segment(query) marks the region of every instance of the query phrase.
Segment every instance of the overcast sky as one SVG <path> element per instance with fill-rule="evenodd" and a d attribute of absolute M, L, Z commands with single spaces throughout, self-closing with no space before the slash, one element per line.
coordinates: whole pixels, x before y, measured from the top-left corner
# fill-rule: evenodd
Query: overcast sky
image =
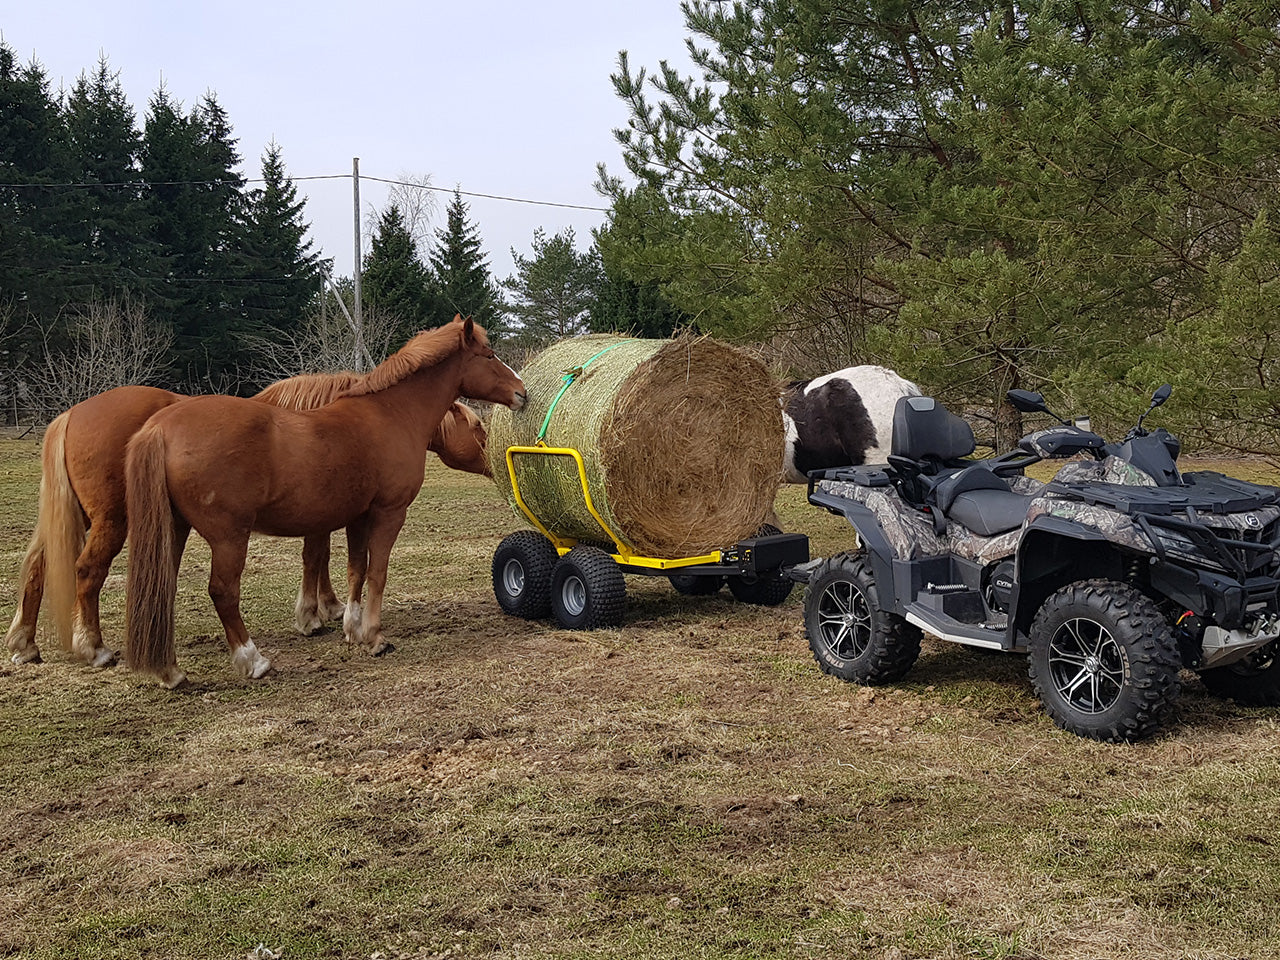
<path fill-rule="evenodd" d="M 384 206 L 387 187 L 368 178 L 429 177 L 437 188 L 599 208 L 606 204 L 593 189 L 598 161 L 616 175 L 626 174 L 611 130 L 625 124 L 628 112 L 608 81 L 620 50 L 628 50 L 633 69 L 666 59 L 688 70 L 679 0 L 647 0 L 625 4 L 583 0 L 461 0 L 406 3 L 372 0 L 356 3 L 223 0 L 217 3 L 144 0 L 59 0 L 6 4 L 0 33 L 22 62 L 38 59 L 56 88 L 70 85 L 105 54 L 142 125 L 150 99 L 161 83 L 188 110 L 212 90 L 233 123 L 246 177 L 258 177 L 263 149 L 274 138 L 306 204 L 313 240 L 341 275 L 352 271 L 354 216 L 351 179 L 308 181 L 304 177 L 351 173 L 353 156 L 360 158 L 362 208 Z M 496 280 L 511 273 L 510 247 L 528 255 L 536 226 L 552 234 L 572 225 L 583 250 L 603 213 L 465 196 Z M 449 194 L 436 192 L 439 227 Z"/>

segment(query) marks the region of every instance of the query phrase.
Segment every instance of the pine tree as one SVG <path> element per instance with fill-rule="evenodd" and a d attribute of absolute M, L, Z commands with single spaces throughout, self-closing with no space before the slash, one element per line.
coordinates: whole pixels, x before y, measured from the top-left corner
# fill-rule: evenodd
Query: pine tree
<path fill-rule="evenodd" d="M 418 331 L 444 322 L 428 314 L 430 276 L 418 253 L 398 205 L 392 202 L 381 214 L 373 238 L 370 252 L 365 258 L 362 270 L 362 294 L 369 305 L 394 318 L 396 323 L 396 335 L 401 342 Z"/>
<path fill-rule="evenodd" d="M 502 301 L 490 275 L 486 257 L 483 253 L 478 227 L 468 222 L 468 208 L 457 189 L 447 209 L 446 227 L 436 231 L 437 243 L 429 258 L 432 274 L 429 308 L 432 327 L 443 324 L 457 314 L 469 316 L 486 328 L 494 341 L 504 334 Z"/>
<path fill-rule="evenodd" d="M 527 257 L 511 250 L 516 272 L 501 284 L 509 296 L 508 305 L 511 334 L 524 347 L 537 349 L 563 338 L 576 336 L 587 331 L 589 314 L 594 304 L 598 281 L 598 264 L 592 253 L 578 253 L 574 245 L 575 235 L 571 227 L 548 238 L 542 227 L 535 230 L 532 245 L 532 256 Z"/>

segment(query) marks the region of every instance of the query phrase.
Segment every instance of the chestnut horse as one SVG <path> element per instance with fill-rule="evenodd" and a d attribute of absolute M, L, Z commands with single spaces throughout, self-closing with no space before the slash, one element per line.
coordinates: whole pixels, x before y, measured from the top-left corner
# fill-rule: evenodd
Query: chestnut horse
<path fill-rule="evenodd" d="M 20 572 L 21 601 L 5 641 L 15 663 L 38 661 L 41 653 L 34 637 L 42 600 L 63 648 L 93 666 L 110 666 L 116 654 L 102 643 L 99 615 L 99 597 L 111 565 L 125 543 L 127 524 L 125 498 L 125 454 L 127 441 L 153 413 L 186 397 L 146 386 L 121 386 L 82 402 L 57 417 L 45 432 L 38 520 Z M 326 534 L 304 544 L 304 575 L 295 610 L 298 630 L 307 635 L 342 613 L 346 606 L 337 600 L 329 576 L 329 539 Z M 484 451 L 486 431 L 479 417 L 468 407 L 456 401 L 447 413 L 428 447 L 450 468 L 487 475 L 489 471 Z M 269 386 L 253 399 L 293 409 L 305 409 L 326 404 L 360 378 L 359 374 L 346 372 L 300 375 Z"/>
<path fill-rule="evenodd" d="M 175 687 L 185 679 L 176 662 L 174 615 L 178 567 L 188 534 L 194 528 L 209 544 L 212 553 L 209 592 L 224 627 L 234 669 L 246 678 L 259 678 L 271 668 L 246 631 L 239 609 L 241 579 L 251 531 L 280 536 L 309 536 L 346 527 L 348 546 L 348 601 L 343 620 L 344 635 L 375 655 L 390 649 L 381 631 L 381 607 L 391 549 L 423 479 L 426 448 L 452 402 L 461 395 L 521 409 L 526 397 L 519 376 L 496 357 L 482 328 L 458 316 L 449 325 L 416 335 L 403 348 L 325 407 L 296 412 L 241 398 L 208 395 L 182 400 L 155 413 L 129 443 L 126 458 L 128 535 L 131 546 L 128 567 L 124 656 L 130 668 L 155 674 L 166 686 Z M 367 607 L 361 607 L 366 579 L 369 589 Z"/>

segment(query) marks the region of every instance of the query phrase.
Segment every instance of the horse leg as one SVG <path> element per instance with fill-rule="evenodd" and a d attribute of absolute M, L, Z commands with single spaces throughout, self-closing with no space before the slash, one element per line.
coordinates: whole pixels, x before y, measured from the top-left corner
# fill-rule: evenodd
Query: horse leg
<path fill-rule="evenodd" d="M 233 669 L 247 679 L 259 679 L 271 668 L 270 661 L 262 655 L 249 637 L 240 613 L 240 583 L 247 555 L 248 531 L 240 532 L 209 540 L 211 549 L 211 568 L 209 584 L 209 595 L 222 622 L 231 656 Z"/>
<path fill-rule="evenodd" d="M 94 667 L 107 667 L 115 661 L 116 653 L 104 645 L 101 634 L 100 617 L 100 594 L 113 561 L 122 549 L 126 538 L 127 526 L 124 518 L 101 516 L 90 526 L 85 546 L 76 561 L 76 598 L 73 618 L 72 651 L 79 658 Z"/>
<path fill-rule="evenodd" d="M 320 564 L 318 587 L 316 594 L 318 611 L 323 620 L 327 621 L 339 619 L 345 613 L 345 604 L 337 598 L 336 593 L 330 578 L 330 537 L 326 534 L 323 541 L 323 560 Z"/>
<path fill-rule="evenodd" d="M 44 592 L 45 566 L 43 547 L 33 543 L 24 562 L 22 570 L 23 580 L 22 594 L 19 605 L 6 637 L 6 645 L 11 654 L 11 661 L 16 664 L 40 662 L 41 654 L 35 638 L 38 615 Z"/>
<path fill-rule="evenodd" d="M 350 643 L 359 642 L 362 634 L 362 611 L 361 602 L 368 565 L 369 518 L 366 514 L 349 524 L 346 530 L 348 546 L 348 601 L 343 618 L 344 638 Z"/>
<path fill-rule="evenodd" d="M 382 514 L 374 520 L 368 541 L 368 568 L 367 572 L 368 596 L 362 627 L 362 640 L 369 653 L 375 656 L 391 651 L 393 647 L 382 635 L 380 614 L 387 576 L 390 552 L 405 519 L 407 508 Z"/>
<path fill-rule="evenodd" d="M 305 636 L 313 635 L 323 627 L 325 619 L 320 610 L 321 596 L 321 570 L 324 574 L 324 581 L 328 580 L 327 568 L 329 556 L 328 534 L 318 535 L 314 534 L 304 538 L 303 553 L 303 576 L 295 606 L 295 626 L 298 632 Z"/>

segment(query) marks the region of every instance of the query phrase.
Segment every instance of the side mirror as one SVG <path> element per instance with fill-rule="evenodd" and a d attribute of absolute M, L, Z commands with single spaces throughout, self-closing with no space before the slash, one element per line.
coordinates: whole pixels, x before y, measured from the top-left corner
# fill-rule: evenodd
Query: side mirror
<path fill-rule="evenodd" d="M 1036 392 L 1018 389 L 1012 389 L 1007 392 L 1007 398 L 1010 404 L 1022 413 L 1033 413 L 1038 412 L 1045 413 L 1049 412 L 1045 401 L 1042 395 Z"/>
<path fill-rule="evenodd" d="M 1162 405 L 1170 396 L 1172 392 L 1171 384 L 1165 383 L 1156 390 L 1152 398 L 1151 404 L 1152 408 Z"/>

